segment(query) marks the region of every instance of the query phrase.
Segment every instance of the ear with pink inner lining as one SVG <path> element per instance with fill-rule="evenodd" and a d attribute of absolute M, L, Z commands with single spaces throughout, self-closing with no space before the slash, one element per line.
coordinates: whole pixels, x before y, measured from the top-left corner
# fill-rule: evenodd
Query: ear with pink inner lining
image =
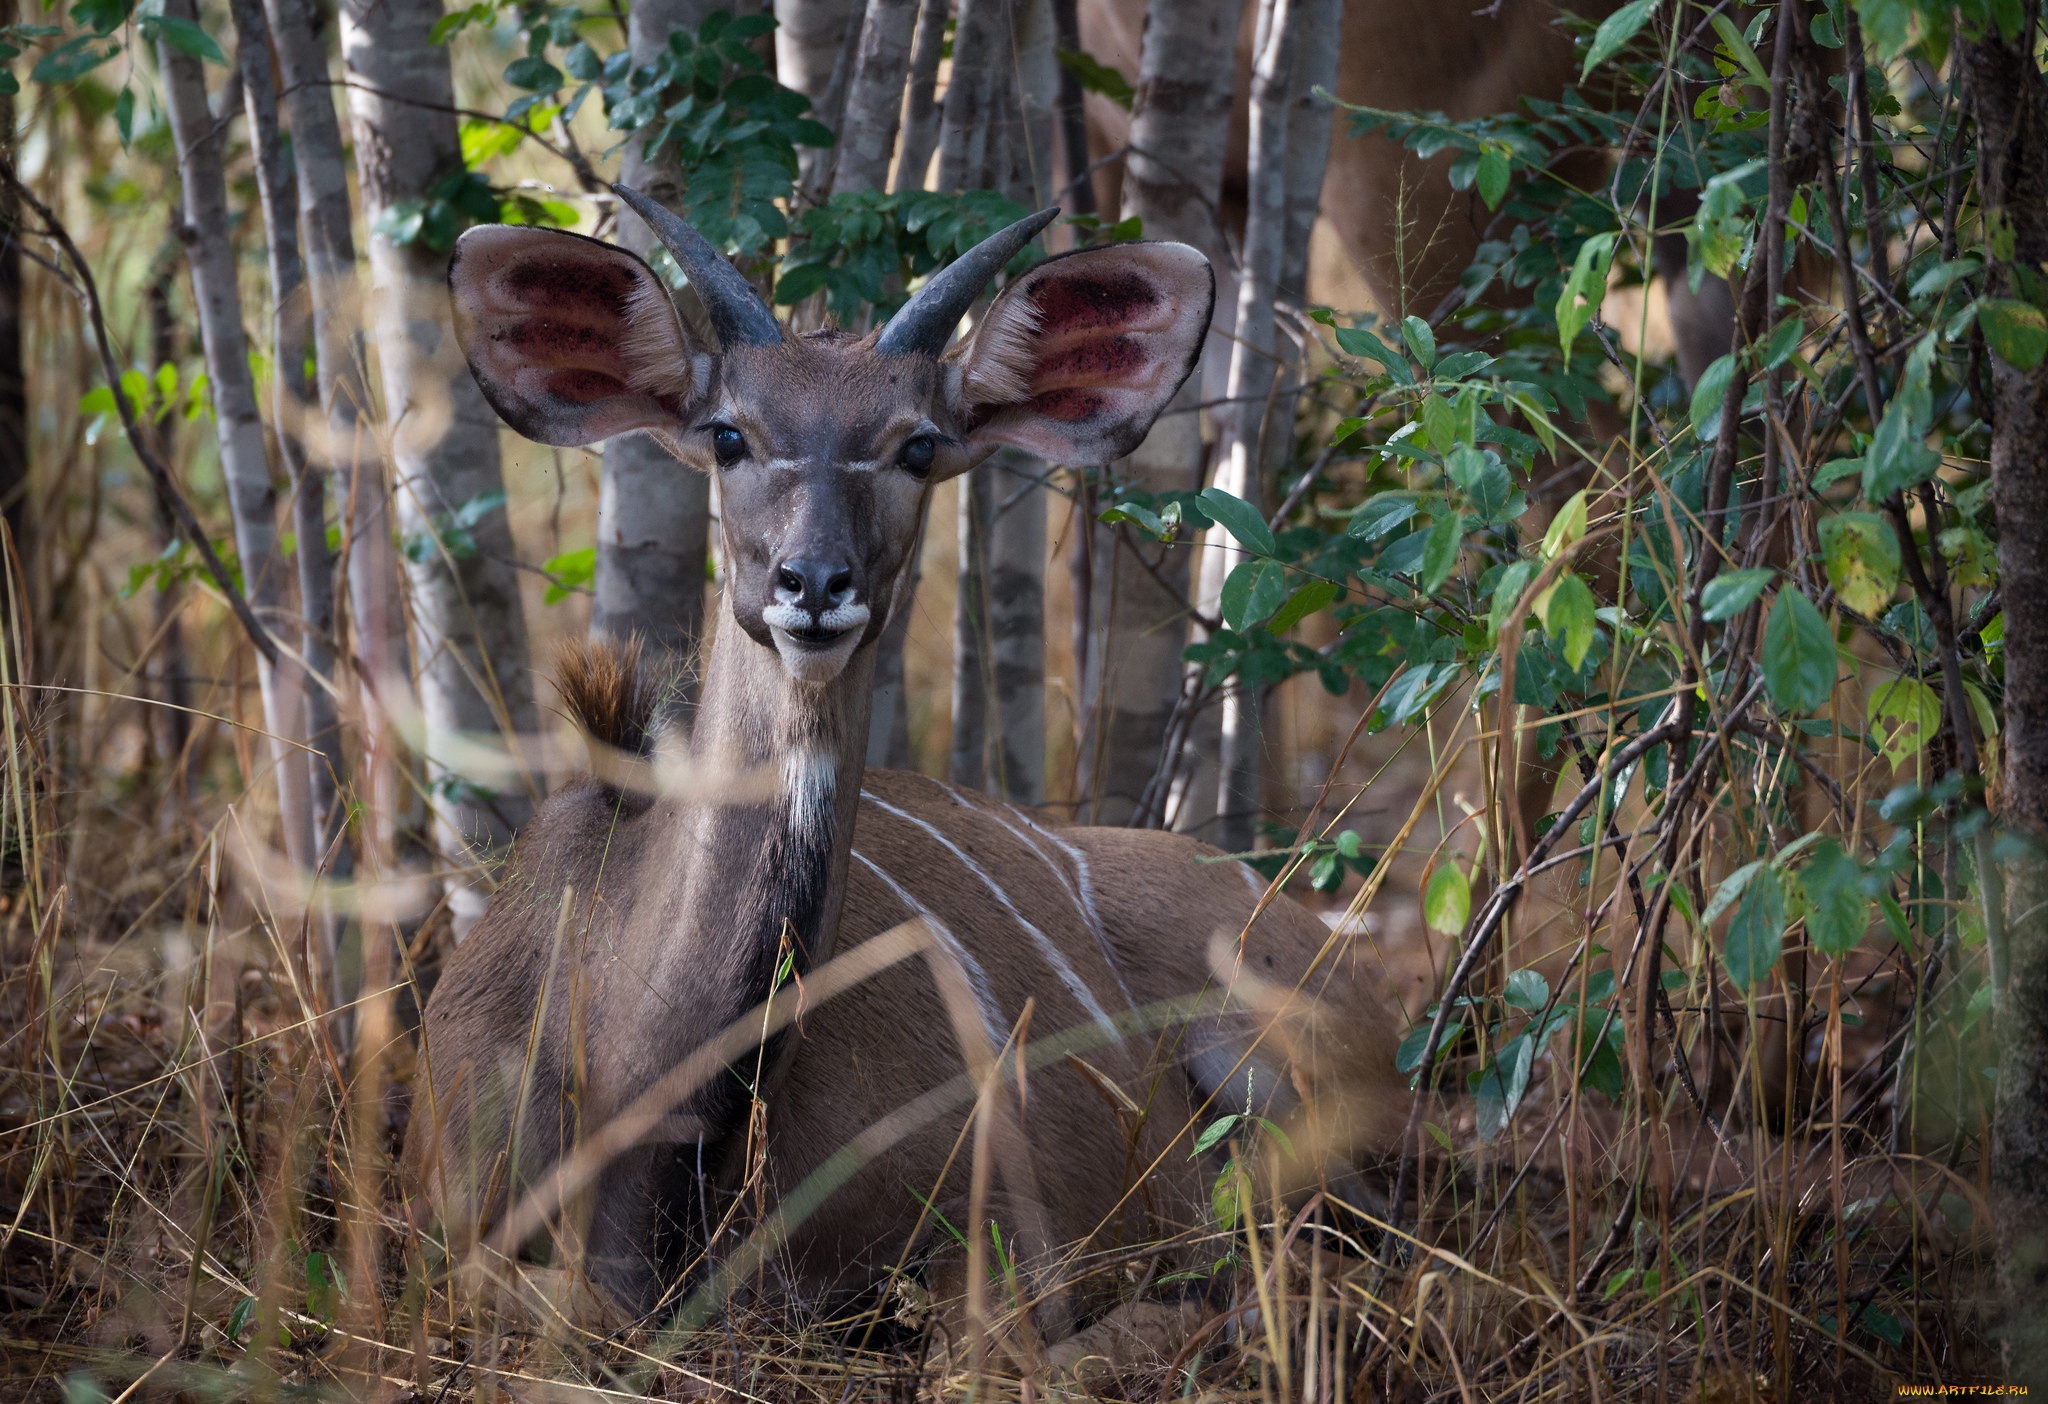
<path fill-rule="evenodd" d="M 1060 464 L 1105 465 L 1136 447 L 1196 364 L 1211 319 L 1215 279 L 1205 256 L 1179 243 L 1133 243 L 1049 258 L 1011 283 L 992 305 L 968 342 L 948 355 L 955 365 L 955 391 L 976 449 L 1008 444 Z"/>
<path fill-rule="evenodd" d="M 694 354 L 666 291 L 644 263 L 626 250 L 562 231 L 490 224 L 469 229 L 459 240 L 448 273 L 457 334 L 480 389 L 505 422 L 527 438 L 555 446 L 583 446 L 640 428 L 668 437 L 710 386 L 711 359 Z"/>

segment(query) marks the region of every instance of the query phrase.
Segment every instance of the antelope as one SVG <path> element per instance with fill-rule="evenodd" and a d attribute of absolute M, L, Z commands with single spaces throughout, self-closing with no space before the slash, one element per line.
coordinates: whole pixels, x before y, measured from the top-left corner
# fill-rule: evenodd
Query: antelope
<path fill-rule="evenodd" d="M 1180 1142 L 1210 1104 L 1289 1120 L 1293 1182 L 1302 1186 L 1394 1146 L 1408 1095 L 1393 1066 L 1398 1024 L 1372 979 L 1312 913 L 1277 898 L 1249 871 L 1183 835 L 1078 827 L 907 773 L 864 772 L 875 643 L 901 599 L 933 488 L 1006 443 L 1059 462 L 1106 462 L 1132 449 L 1191 370 L 1211 314 L 1214 281 L 1204 256 L 1179 243 L 1131 243 L 1051 257 L 1010 282 L 951 351 L 953 332 L 1000 268 L 1058 213 L 1047 209 L 996 234 L 935 276 L 878 332 L 791 334 L 695 229 L 633 189 L 615 186 L 686 271 L 705 306 L 717 349 L 695 344 L 658 279 L 630 252 L 562 231 L 487 225 L 464 233 L 449 270 L 457 333 L 484 394 L 515 431 L 563 447 L 642 430 L 719 483 L 725 581 L 691 734 L 657 738 L 651 688 L 622 653 L 587 654 L 568 671 L 569 705 L 594 739 L 702 774 L 769 776 L 766 786 L 645 793 L 609 764 L 550 797 L 519 837 L 502 886 L 431 992 L 403 1171 L 410 1194 L 461 1243 L 489 1231 L 591 1145 L 689 1059 L 774 993 L 918 930 L 923 959 L 889 964 L 761 1042 L 762 1016 L 749 1016 L 749 1049 L 607 1147 L 567 1222 L 589 1279 L 629 1308 L 649 1308 L 684 1265 L 718 1252 L 717 1220 L 752 1165 L 779 1200 L 806 1183 L 838 1187 L 785 1226 L 781 1260 L 792 1291 L 817 1298 L 869 1288 L 908 1254 L 920 1261 L 979 1203 L 1007 1238 L 1038 1295 L 1038 1327 L 1055 1339 L 1075 1324 L 1059 1266 L 1202 1222 L 1213 1173 Z M 1005 1079 L 991 1133 L 995 1181 L 978 1200 L 953 1152 L 974 1088 Z"/>

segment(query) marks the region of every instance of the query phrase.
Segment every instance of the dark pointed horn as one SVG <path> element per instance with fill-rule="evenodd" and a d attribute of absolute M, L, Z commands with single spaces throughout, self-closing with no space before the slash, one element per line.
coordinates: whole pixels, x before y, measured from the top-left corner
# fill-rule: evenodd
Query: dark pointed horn
<path fill-rule="evenodd" d="M 921 353 L 937 355 L 943 352 L 960 320 L 998 271 L 1026 244 L 1061 213 L 1057 206 L 1039 211 L 988 237 L 935 276 L 886 324 L 875 343 L 877 351 L 900 354 Z"/>
<path fill-rule="evenodd" d="M 723 351 L 742 345 L 775 345 L 781 342 L 781 332 L 774 315 L 743 276 L 715 247 L 684 220 L 650 197 L 626 185 L 614 183 L 610 189 L 646 222 L 684 271 L 703 304 Z"/>

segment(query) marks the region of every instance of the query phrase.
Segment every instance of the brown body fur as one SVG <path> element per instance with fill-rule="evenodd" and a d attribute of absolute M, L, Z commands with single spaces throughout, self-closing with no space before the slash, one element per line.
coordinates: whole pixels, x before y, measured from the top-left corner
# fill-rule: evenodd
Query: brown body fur
<path fill-rule="evenodd" d="M 939 926 L 982 995 L 984 1028 L 957 1029 L 927 962 L 907 961 L 804 1015 L 787 1076 L 768 1100 L 768 1202 L 782 1203 L 841 1148 L 921 1097 L 931 1113 L 853 1175 L 786 1239 L 786 1267 L 800 1291 L 827 1296 L 854 1289 L 944 1244 L 918 1194 L 955 1225 L 968 1221 L 969 1155 L 955 1151 L 975 1098 L 966 1069 L 1011 1034 L 1031 1002 L 1027 1040 L 1059 1044 L 1005 1099 L 1016 1143 L 1000 1165 L 988 1215 L 1029 1249 L 1034 1268 L 1075 1267 L 1074 1254 L 1110 1252 L 1199 1229 L 1213 1172 L 1190 1161 L 1186 1142 L 1213 1114 L 1243 1108 L 1248 1094 L 1288 1124 L 1301 1161 L 1285 1172 L 1300 1185 L 1394 1146 L 1406 1111 L 1393 1064 L 1399 1029 L 1362 959 L 1310 912 L 1279 898 L 1249 928 L 1240 969 L 1232 955 L 1264 888 L 1249 871 L 1182 835 L 1068 825 L 912 774 L 867 773 L 838 933 L 841 953 L 920 916 Z M 533 1184 L 573 1140 L 576 1073 L 605 1043 L 595 1004 L 568 991 L 596 989 L 664 818 L 664 806 L 585 778 L 554 795 L 520 837 L 509 877 L 484 920 L 451 959 L 427 1011 L 428 1054 L 438 1138 L 408 1138 L 408 1180 L 430 1190 L 430 1148 L 439 1143 L 446 1173 L 478 1196 L 465 1207 L 473 1232 L 502 1214 L 505 1194 L 484 1190 L 505 1135 L 497 1116 L 477 1114 L 477 1089 L 523 1077 L 530 1089 L 520 1181 Z M 1138 1126 L 1060 1052 L 1069 1049 L 1145 1110 Z M 714 1146 L 711 1161 L 729 1187 L 746 1173 L 743 1144 Z M 1168 1000 L 1187 1000 L 1195 1018 L 1130 1013 Z M 558 929 L 573 956 L 547 974 Z M 1104 1015 L 1138 1031 L 1116 1041 L 1101 1027 Z M 529 1062 L 526 1034 L 545 1004 Z M 1226 959 L 1212 970 L 1212 945 L 1221 941 Z"/>

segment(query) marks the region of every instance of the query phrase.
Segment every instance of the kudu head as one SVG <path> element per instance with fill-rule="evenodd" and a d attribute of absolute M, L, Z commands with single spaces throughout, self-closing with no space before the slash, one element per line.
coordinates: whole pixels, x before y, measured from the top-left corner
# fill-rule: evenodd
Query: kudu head
<path fill-rule="evenodd" d="M 472 228 L 459 241 L 449 274 L 458 335 L 482 392 L 508 424 L 531 440 L 580 447 L 631 430 L 647 430 L 682 463 L 717 476 L 732 620 L 800 682 L 820 685 L 840 675 L 855 650 L 877 640 L 901 597 L 932 485 L 964 472 L 1002 444 L 1063 464 L 1101 465 L 1132 450 L 1193 367 L 1210 319 L 1214 278 L 1202 254 L 1176 243 L 1122 244 L 1048 259 L 1009 283 L 960 346 L 947 349 L 955 328 L 998 270 L 1058 213 L 1047 209 L 998 232 L 935 276 L 877 333 L 792 335 L 727 260 L 683 220 L 633 189 L 613 187 L 660 237 L 699 294 L 720 345 L 714 350 L 693 340 L 657 277 L 631 252 L 566 232 L 497 225 Z"/>

